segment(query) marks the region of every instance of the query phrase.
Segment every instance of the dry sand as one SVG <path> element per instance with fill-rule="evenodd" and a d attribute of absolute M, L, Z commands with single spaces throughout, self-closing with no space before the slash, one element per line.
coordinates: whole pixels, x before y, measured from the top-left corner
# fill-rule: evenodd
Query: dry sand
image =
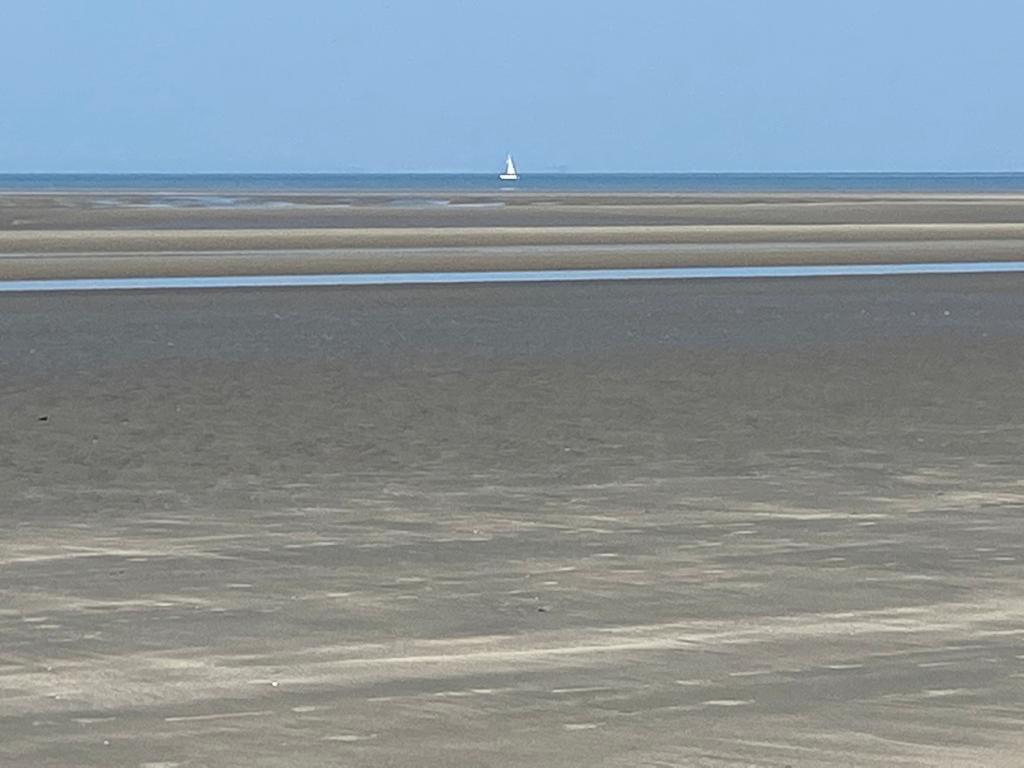
<path fill-rule="evenodd" d="M 751 281 L 19 295 L 0 297 L 0 765 L 7 766 L 644 766 L 1018 766 L 1024 740 L 1024 276 Z"/>

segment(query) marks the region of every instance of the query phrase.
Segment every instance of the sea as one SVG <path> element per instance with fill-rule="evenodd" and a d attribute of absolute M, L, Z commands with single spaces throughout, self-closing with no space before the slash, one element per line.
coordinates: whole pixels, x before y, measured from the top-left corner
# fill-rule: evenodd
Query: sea
<path fill-rule="evenodd" d="M 482 193 L 502 190 L 549 193 L 739 193 L 793 192 L 994 193 L 1024 193 L 1024 172 L 999 173 L 705 173 L 623 174 L 525 173 L 518 182 L 501 182 L 495 173 L 487 174 L 0 174 L 0 192 L 49 192 L 72 191 L 234 193 L 366 193 L 387 192 L 410 193 Z M 210 204 L 231 204 L 228 197 Z"/>

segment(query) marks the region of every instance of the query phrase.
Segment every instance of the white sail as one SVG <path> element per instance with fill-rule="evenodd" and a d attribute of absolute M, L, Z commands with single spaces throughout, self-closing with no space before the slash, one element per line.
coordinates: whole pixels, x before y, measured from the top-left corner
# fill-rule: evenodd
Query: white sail
<path fill-rule="evenodd" d="M 504 173 L 500 174 L 499 178 L 503 180 L 517 180 L 519 177 L 514 165 L 514 163 L 511 154 L 508 154 L 506 160 L 506 164 Z"/>

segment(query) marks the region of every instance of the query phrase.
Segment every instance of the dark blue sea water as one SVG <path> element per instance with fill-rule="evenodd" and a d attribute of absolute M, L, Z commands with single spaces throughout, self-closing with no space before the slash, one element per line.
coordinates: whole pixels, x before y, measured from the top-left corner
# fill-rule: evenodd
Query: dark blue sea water
<path fill-rule="evenodd" d="M 876 173 L 700 174 L 526 174 L 516 183 L 501 182 L 495 174 L 40 174 L 0 174 L 0 191 L 163 191 L 256 193 L 263 192 L 488 192 L 506 189 L 515 189 L 529 192 L 590 192 L 597 193 L 636 192 L 658 193 L 745 192 L 1024 192 L 1024 173 Z"/>

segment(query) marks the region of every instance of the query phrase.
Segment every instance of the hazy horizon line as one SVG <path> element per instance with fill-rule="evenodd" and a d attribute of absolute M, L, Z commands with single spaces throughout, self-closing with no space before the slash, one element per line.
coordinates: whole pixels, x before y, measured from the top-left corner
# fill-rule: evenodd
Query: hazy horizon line
<path fill-rule="evenodd" d="M 656 171 L 645 170 L 617 171 L 583 170 L 555 170 L 549 169 L 523 172 L 520 176 L 881 176 L 892 175 L 909 176 L 918 175 L 973 176 L 1024 175 L 1024 168 L 995 170 L 975 169 L 943 170 L 936 169 L 836 170 L 694 170 L 682 171 L 678 170 Z M 137 170 L 127 171 L 65 170 L 0 171 L 0 178 L 35 176 L 478 176 L 485 177 L 496 176 L 498 171 L 435 170 L 421 171 L 326 170 L 322 171 L 256 170 L 233 171 L 217 170 L 157 171 Z"/>

